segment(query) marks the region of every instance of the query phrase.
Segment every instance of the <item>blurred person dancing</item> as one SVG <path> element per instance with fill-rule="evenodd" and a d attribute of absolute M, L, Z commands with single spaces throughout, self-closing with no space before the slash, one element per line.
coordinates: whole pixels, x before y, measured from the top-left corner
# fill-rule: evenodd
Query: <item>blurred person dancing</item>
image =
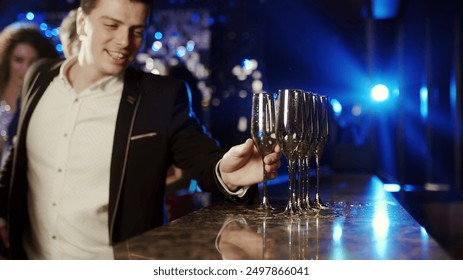
<path fill-rule="evenodd" d="M 63 53 L 66 58 L 78 54 L 80 47 L 80 41 L 77 34 L 76 27 L 77 9 L 73 9 L 68 13 L 66 17 L 64 17 L 59 28 L 59 37 L 63 47 Z"/>

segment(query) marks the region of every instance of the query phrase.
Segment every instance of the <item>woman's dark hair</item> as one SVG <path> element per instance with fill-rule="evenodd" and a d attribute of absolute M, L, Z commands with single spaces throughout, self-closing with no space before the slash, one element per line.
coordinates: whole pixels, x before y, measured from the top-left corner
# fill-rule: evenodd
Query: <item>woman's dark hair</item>
<path fill-rule="evenodd" d="M 34 24 L 18 23 L 14 23 L 5 28 L 0 35 L 0 95 L 10 76 L 9 69 L 10 60 L 13 51 L 18 44 L 24 43 L 29 45 L 36 50 L 39 58 L 58 58 L 59 55 L 51 41 L 41 33 L 41 32 Z"/>

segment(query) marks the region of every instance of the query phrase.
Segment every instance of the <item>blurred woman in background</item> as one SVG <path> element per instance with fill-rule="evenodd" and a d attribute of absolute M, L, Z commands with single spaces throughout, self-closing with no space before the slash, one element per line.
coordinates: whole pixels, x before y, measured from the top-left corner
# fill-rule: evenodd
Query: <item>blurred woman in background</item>
<path fill-rule="evenodd" d="M 12 118 L 17 116 L 16 111 L 18 110 L 20 93 L 23 79 L 30 65 L 39 58 L 58 58 L 59 55 L 51 41 L 43 35 L 35 25 L 27 23 L 13 23 L 5 28 L 0 34 L 0 151 L 2 159 L 2 163 L 8 147 L 16 131 L 16 121 Z"/>
<path fill-rule="evenodd" d="M 59 37 L 63 47 L 63 53 L 66 58 L 78 54 L 80 47 L 80 41 L 77 34 L 76 27 L 77 9 L 74 9 L 69 12 L 67 16 L 63 18 L 59 30 Z"/>

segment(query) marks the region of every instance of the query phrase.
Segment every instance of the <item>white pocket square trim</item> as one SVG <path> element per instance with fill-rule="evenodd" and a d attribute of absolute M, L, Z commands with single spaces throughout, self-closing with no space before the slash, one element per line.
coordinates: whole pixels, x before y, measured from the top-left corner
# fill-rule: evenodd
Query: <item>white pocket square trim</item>
<path fill-rule="evenodd" d="M 137 135 L 131 137 L 130 140 L 136 140 L 149 137 L 152 137 L 158 134 L 155 132 L 151 132 L 153 133 L 148 133 Z"/>

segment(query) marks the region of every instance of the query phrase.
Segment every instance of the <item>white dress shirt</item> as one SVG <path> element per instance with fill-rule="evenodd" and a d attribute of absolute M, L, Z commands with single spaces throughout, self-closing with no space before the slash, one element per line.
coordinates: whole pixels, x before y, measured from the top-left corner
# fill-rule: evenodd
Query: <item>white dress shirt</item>
<path fill-rule="evenodd" d="M 116 119 L 123 88 L 123 80 L 119 77 L 109 77 L 101 80 L 78 94 L 74 91 L 65 75 L 66 71 L 77 60 L 73 58 L 64 62 L 57 77 L 52 81 L 39 102 L 32 116 L 27 133 L 28 175 L 30 186 L 28 201 L 30 220 L 30 229 L 25 236 L 25 248 L 29 258 L 34 259 L 113 259 L 114 257 L 108 234 L 108 209 L 110 166 Z"/>

